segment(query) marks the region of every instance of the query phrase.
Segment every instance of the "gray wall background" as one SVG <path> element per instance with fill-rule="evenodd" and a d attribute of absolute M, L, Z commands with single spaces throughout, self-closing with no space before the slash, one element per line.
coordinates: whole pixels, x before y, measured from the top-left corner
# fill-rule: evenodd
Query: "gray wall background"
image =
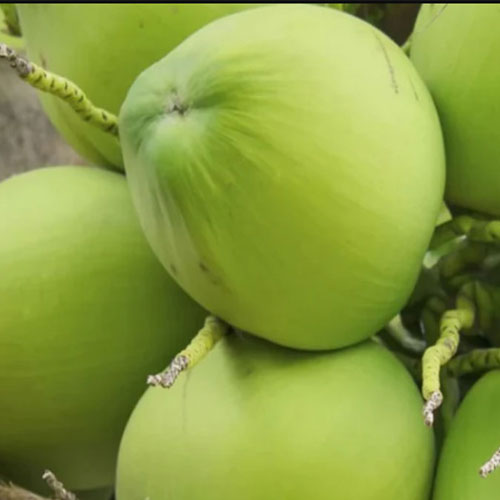
<path fill-rule="evenodd" d="M 83 160 L 65 143 L 49 122 L 42 110 L 35 90 L 18 78 L 16 74 L 4 61 L 0 61 L 0 180 L 4 179 L 13 174 L 44 166 L 68 164 L 84 164 Z"/>

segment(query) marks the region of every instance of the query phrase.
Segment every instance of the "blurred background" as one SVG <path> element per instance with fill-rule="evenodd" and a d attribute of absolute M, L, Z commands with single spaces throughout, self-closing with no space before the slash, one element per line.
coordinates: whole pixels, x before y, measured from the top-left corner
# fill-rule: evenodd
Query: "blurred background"
<path fill-rule="evenodd" d="M 13 174 L 48 165 L 86 164 L 63 140 L 52 126 L 44 114 L 39 103 L 36 91 L 20 80 L 5 62 L 1 60 L 0 65 L 0 180 L 8 177 Z M 399 44 L 403 43 L 411 32 L 419 7 L 420 3 L 353 3 L 344 5 L 347 10 L 377 26 Z"/>

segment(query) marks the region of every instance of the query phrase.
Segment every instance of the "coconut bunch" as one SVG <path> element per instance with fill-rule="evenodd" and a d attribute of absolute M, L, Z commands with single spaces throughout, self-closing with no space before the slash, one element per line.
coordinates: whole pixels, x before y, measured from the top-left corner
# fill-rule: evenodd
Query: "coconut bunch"
<path fill-rule="evenodd" d="M 50 468 L 55 498 L 72 491 L 81 499 L 107 499 L 114 485 L 117 500 L 168 500 L 341 498 L 347 500 L 428 500 L 460 500 L 497 498 L 499 473 L 484 480 L 498 464 L 500 400 L 497 304 L 500 300 L 498 176 L 495 169 L 500 113 L 500 71 L 493 61 L 500 48 L 500 11 L 492 5 L 424 5 L 404 50 L 375 27 L 340 8 L 312 5 L 165 4 L 161 5 L 20 5 L 17 10 L 28 56 L 2 44 L 0 52 L 22 79 L 44 93 L 43 103 L 54 123 L 80 152 L 103 167 L 53 167 L 10 179 L 0 185 L 0 235 L 0 297 L 0 471 L 11 481 L 44 495 L 42 471 Z M 60 19 L 58 30 L 47 30 L 47 19 Z M 81 30 L 74 27 L 78 14 L 87 21 Z M 88 65 L 74 54 L 86 54 Z"/>

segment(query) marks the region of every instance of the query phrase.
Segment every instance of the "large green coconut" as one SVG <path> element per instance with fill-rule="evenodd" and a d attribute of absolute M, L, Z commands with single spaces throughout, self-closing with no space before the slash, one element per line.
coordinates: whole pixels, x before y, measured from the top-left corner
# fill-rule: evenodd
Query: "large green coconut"
<path fill-rule="evenodd" d="M 411 59 L 428 87 L 436 103 L 443 129 L 447 159 L 446 200 L 458 206 L 499 216 L 500 212 L 500 65 L 497 60 L 500 49 L 500 10 L 497 4 L 423 4 L 413 32 L 411 46 Z"/>
<path fill-rule="evenodd" d="M 21 485 L 44 493 L 41 475 L 46 468 L 50 469 L 72 490 L 89 490 L 113 484 L 119 440 L 130 412 L 145 388 L 147 374 L 158 370 L 183 346 L 203 322 L 203 310 L 184 294 L 156 260 L 141 232 L 123 176 L 100 169 L 80 167 L 55 167 L 38 170 L 11 178 L 0 185 L 0 474 Z"/>
<path fill-rule="evenodd" d="M 453 421 L 445 442 L 439 462 L 433 500 L 497 500 L 500 495 L 500 473 L 493 472 L 487 479 L 482 478 L 478 472 L 480 467 L 492 456 L 500 442 L 500 370 L 495 370 L 483 376 L 471 389 L 462 403 Z"/>
<path fill-rule="evenodd" d="M 249 336 L 232 335 L 223 340 L 201 364 L 181 377 L 170 392 L 150 388 L 136 407 L 128 424 L 120 448 L 117 477 L 117 500 L 227 500 L 307 499 L 376 500 L 427 500 L 433 473 L 434 457 L 432 432 L 421 421 L 418 389 L 402 365 L 386 350 L 371 342 L 344 350 L 318 354 L 305 353 L 279 347 Z"/>
<path fill-rule="evenodd" d="M 192 297 L 229 323 L 280 344 L 305 349 L 327 349 L 348 345 L 369 337 L 400 310 L 413 288 L 439 211 L 444 187 L 444 152 L 438 118 L 425 86 L 402 50 L 374 27 L 348 14 L 310 5 L 265 6 L 223 18 L 197 32 L 159 62 L 141 74 L 131 88 L 120 113 L 120 134 L 129 182 L 142 225 L 153 248 L 167 270 Z"/>
<path fill-rule="evenodd" d="M 78 84 L 95 104 L 117 114 L 131 84 L 140 72 L 169 52 L 190 34 L 216 18 L 250 7 L 244 4 L 69 4 L 56 3 L 52 4 L 18 4 L 18 10 L 29 59 L 53 72 L 63 75 Z M 64 101 L 46 94 L 40 94 L 41 101 L 52 122 L 70 144 L 82 155 L 95 163 L 120 166 L 123 162 L 118 141 L 113 137 L 83 122 Z"/>

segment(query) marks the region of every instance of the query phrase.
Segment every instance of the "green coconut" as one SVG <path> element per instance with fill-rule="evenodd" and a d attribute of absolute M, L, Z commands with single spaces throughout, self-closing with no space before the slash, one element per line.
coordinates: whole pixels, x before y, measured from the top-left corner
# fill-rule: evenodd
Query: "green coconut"
<path fill-rule="evenodd" d="M 121 442 L 117 473 L 117 496 L 118 500 L 154 499 L 199 500 L 232 499 L 249 500 L 276 499 L 301 500 L 305 498 L 355 500 L 427 500 L 433 475 L 434 445 L 432 432 L 421 421 L 418 389 L 402 365 L 386 350 L 370 341 L 359 346 L 327 353 L 313 354 L 286 349 L 249 336 L 235 334 L 225 338 L 204 361 L 181 378 L 169 392 L 152 388 L 147 391 L 134 410 Z"/>
<path fill-rule="evenodd" d="M 185 294 L 166 273 L 150 249 L 140 229 L 124 177 L 106 170 L 84 167 L 52 167 L 9 178 L 0 185 L 0 472 L 7 478 L 24 487 L 45 493 L 41 476 L 45 469 L 51 469 L 70 491 L 100 489 L 113 484 L 119 440 L 130 413 L 146 386 L 147 375 L 158 370 L 183 346 L 202 323 L 205 312 Z"/>
<path fill-rule="evenodd" d="M 497 216 L 500 216 L 500 170 L 497 165 L 500 154 L 500 66 L 497 61 L 500 50 L 500 10 L 496 4 L 423 4 L 413 32 L 411 46 L 411 59 L 428 87 L 435 101 L 441 120 L 445 142 L 447 162 L 446 200 L 457 206 Z"/>
<path fill-rule="evenodd" d="M 483 376 L 470 390 L 458 410 L 444 444 L 438 466 L 433 500 L 498 500 L 500 490 L 500 473 L 493 472 L 487 479 L 482 478 L 478 472 L 480 468 L 495 452 L 495 446 L 500 445 L 500 370 L 495 370 Z"/>
<path fill-rule="evenodd" d="M 413 66 L 401 49 L 374 27 L 346 13 L 309 5 L 283 5 L 262 7 L 222 18 L 195 33 L 159 62 L 143 72 L 133 84 L 120 112 L 120 135 L 129 183 L 144 232 L 166 269 L 193 298 L 230 324 L 283 345 L 305 349 L 328 349 L 352 344 L 367 338 L 398 313 L 412 291 L 439 212 L 444 186 L 444 153 L 438 118 L 431 98 Z"/>
<path fill-rule="evenodd" d="M 4 7 L 9 4 L 0 4 L 0 43 L 4 43 L 15 49 L 19 49 L 23 47 L 23 40 L 18 36 L 12 34 L 11 29 L 8 22 L 9 20 L 5 14 L 4 9 L 5 9 L 7 13 L 14 17 L 15 17 L 15 12 L 9 7 Z"/>
<path fill-rule="evenodd" d="M 67 4 L 56 3 L 52 4 L 19 4 L 18 9 L 28 55 L 31 60 L 49 70 L 62 75 L 78 84 L 95 104 L 117 114 L 131 83 L 140 72 L 169 52 L 190 34 L 216 18 L 250 7 L 245 4 Z M 52 122 L 70 144 L 84 157 L 98 164 L 120 166 L 123 162 L 118 140 L 84 122 L 62 100 L 46 94 L 40 94 L 41 101 Z"/>

